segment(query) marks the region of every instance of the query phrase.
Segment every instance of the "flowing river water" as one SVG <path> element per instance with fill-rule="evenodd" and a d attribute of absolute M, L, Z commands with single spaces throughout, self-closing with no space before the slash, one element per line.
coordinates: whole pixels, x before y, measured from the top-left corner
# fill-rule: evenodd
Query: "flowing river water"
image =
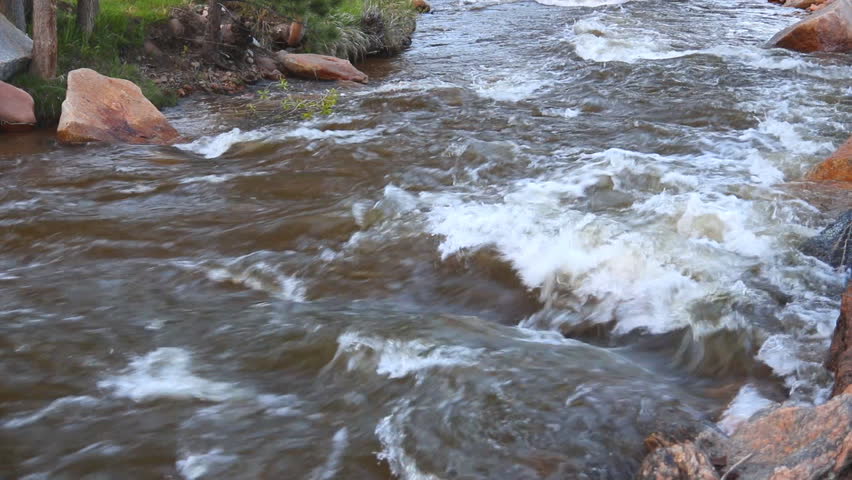
<path fill-rule="evenodd" d="M 49 134 L 2 138 L 0 156 L 0 479 L 58 479 L 624 479 L 635 473 L 649 432 L 715 427 L 727 431 L 757 409 L 777 401 L 822 402 L 832 378 L 822 367 L 844 277 L 795 248 L 852 201 L 836 192 L 821 193 L 796 181 L 848 135 L 852 110 L 852 66 L 847 55 L 807 55 L 761 48 L 766 39 L 802 14 L 758 0 L 470 2 L 436 1 L 436 13 L 422 16 L 412 47 L 401 56 L 362 64 L 373 80 L 364 88 L 345 88 L 334 115 L 312 120 L 280 120 L 246 113 L 255 96 L 192 98 L 165 113 L 193 142 L 176 147 L 58 146 Z M 293 81 L 294 90 L 319 90 L 328 86 Z"/>

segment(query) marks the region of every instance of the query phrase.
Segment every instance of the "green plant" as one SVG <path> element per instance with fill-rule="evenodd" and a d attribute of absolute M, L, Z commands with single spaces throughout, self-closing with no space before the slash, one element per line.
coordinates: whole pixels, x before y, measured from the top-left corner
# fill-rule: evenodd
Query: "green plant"
<path fill-rule="evenodd" d="M 282 77 L 283 78 L 280 78 L 277 84 L 278 88 L 282 90 L 283 91 L 288 91 L 290 87 L 289 83 L 286 78 Z"/>
<path fill-rule="evenodd" d="M 270 98 L 271 93 L 269 89 L 263 89 L 258 91 L 258 95 L 261 100 L 266 100 Z"/>

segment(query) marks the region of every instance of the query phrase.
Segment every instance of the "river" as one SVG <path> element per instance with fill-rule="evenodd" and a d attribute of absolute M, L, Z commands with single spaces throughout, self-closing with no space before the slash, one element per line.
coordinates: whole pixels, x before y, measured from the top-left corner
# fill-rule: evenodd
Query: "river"
<path fill-rule="evenodd" d="M 624 479 L 636 472 L 647 433 L 710 427 L 728 431 L 754 411 L 775 401 L 823 402 L 832 378 L 821 366 L 837 311 L 844 276 L 796 249 L 852 201 L 796 182 L 848 136 L 852 114 L 852 66 L 847 55 L 807 55 L 761 48 L 766 39 L 802 14 L 758 0 L 656 1 L 545 0 L 541 2 L 435 1 L 435 14 L 421 16 L 412 47 L 397 58 L 371 60 L 360 66 L 372 77 L 366 88 L 343 87 L 335 114 L 310 120 L 283 120 L 248 113 L 255 96 L 189 98 L 165 114 L 192 142 L 175 147 L 104 146 L 62 147 L 45 133 L 2 138 L 0 157 L 0 479 L 48 479 Z M 294 91 L 319 91 L 327 86 L 291 81 Z"/>

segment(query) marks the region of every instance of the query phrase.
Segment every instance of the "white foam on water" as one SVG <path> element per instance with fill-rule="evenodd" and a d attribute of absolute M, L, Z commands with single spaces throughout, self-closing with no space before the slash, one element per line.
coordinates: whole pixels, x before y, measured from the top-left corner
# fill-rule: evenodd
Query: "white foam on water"
<path fill-rule="evenodd" d="M 742 255 L 759 257 L 771 253 L 772 241 L 769 237 L 759 237 L 748 224 L 748 211 L 741 211 L 743 207 L 749 208 L 741 199 L 731 196 L 716 196 L 711 203 L 696 193 L 686 194 L 686 203 L 685 208 L 677 221 L 677 232 L 689 238 L 708 240 L 724 246 L 728 250 Z"/>
<path fill-rule="evenodd" d="M 257 401 L 263 408 L 268 415 L 280 417 L 303 416 L 304 414 L 302 409 L 303 403 L 296 395 L 279 395 L 263 394 L 258 396 Z"/>
<path fill-rule="evenodd" d="M 232 455 L 224 454 L 221 449 L 214 449 L 205 453 L 189 454 L 180 459 L 176 463 L 176 467 L 181 476 L 187 480 L 196 480 L 204 477 L 214 469 L 223 467 L 233 463 L 237 460 L 237 455 Z"/>
<path fill-rule="evenodd" d="M 267 252 L 258 252 L 231 260 L 222 262 L 202 262 L 182 261 L 174 262 L 178 267 L 192 271 L 201 270 L 207 278 L 215 282 L 242 285 L 251 289 L 268 293 L 286 301 L 301 302 L 306 302 L 307 289 L 303 281 L 296 277 L 284 273 L 269 260 L 256 260 L 256 255 L 269 253 Z"/>
<path fill-rule="evenodd" d="M 777 138 L 785 151 L 795 154 L 815 154 L 821 152 L 829 152 L 833 147 L 832 142 L 820 142 L 803 139 L 802 134 L 798 131 L 804 127 L 798 123 L 798 125 L 771 117 L 761 120 L 757 130 L 760 132 Z"/>
<path fill-rule="evenodd" d="M 769 337 L 763 344 L 758 353 L 757 358 L 772 368 L 775 374 L 781 377 L 787 377 L 795 373 L 802 363 L 802 361 L 790 353 L 796 351 L 797 343 L 795 339 L 790 335 L 782 334 L 777 334 Z"/>
<path fill-rule="evenodd" d="M 569 7 L 596 7 L 614 5 L 622 4 L 632 0 L 535 0 L 537 3 L 550 6 Z"/>
<path fill-rule="evenodd" d="M 318 140 L 331 139 L 337 144 L 354 144 L 363 143 L 383 134 L 384 128 L 378 128 L 358 130 L 336 130 L 332 129 L 324 130 L 304 126 L 292 130 L 284 134 L 281 138 L 301 138 L 309 140 Z"/>
<path fill-rule="evenodd" d="M 404 449 L 405 433 L 402 426 L 410 414 L 412 408 L 407 405 L 403 405 L 395 408 L 392 414 L 385 417 L 376 426 L 375 433 L 383 447 L 381 451 L 376 454 L 378 460 L 387 462 L 393 474 L 402 480 L 441 480 L 440 477 L 423 472 L 419 469 L 415 460 Z"/>
<path fill-rule="evenodd" d="M 756 387 L 750 384 L 746 384 L 741 387 L 738 393 L 728 406 L 722 415 L 718 425 L 726 434 L 730 435 L 734 433 L 738 426 L 749 419 L 757 412 L 776 404 L 776 403 L 762 396 L 759 392 Z"/>
<path fill-rule="evenodd" d="M 333 480 L 338 474 L 343 455 L 349 443 L 348 436 L 348 431 L 346 427 L 342 427 L 336 432 L 332 440 L 332 445 L 327 459 L 325 464 L 313 471 L 310 476 L 310 480 Z"/>
<path fill-rule="evenodd" d="M 306 301 L 306 289 L 302 281 L 294 277 L 281 274 L 272 266 L 264 262 L 258 262 L 243 270 L 232 268 L 212 268 L 207 270 L 206 274 L 209 279 L 218 282 L 229 282 L 244 285 L 254 290 L 265 291 L 285 300 L 300 302 Z"/>
<path fill-rule="evenodd" d="M 201 183 L 220 184 L 228 181 L 238 176 L 235 174 L 212 174 L 214 175 L 209 175 L 185 178 L 180 180 L 180 184 Z"/>
<path fill-rule="evenodd" d="M 115 396 L 127 398 L 137 402 L 143 402 L 158 399 L 198 399 L 208 401 L 219 402 L 247 396 L 249 392 L 231 383 L 208 380 L 193 373 L 191 354 L 182 348 L 164 347 L 153 351 L 143 356 L 133 359 L 123 374 L 108 377 L 98 382 L 100 388 L 111 390 Z"/>
<path fill-rule="evenodd" d="M 659 60 L 679 58 L 696 52 L 689 50 L 679 51 L 670 46 L 670 42 L 654 32 L 636 29 L 618 28 L 605 24 L 596 16 L 581 19 L 576 22 L 568 33 L 568 39 L 574 46 L 575 52 L 583 59 L 596 62 L 613 62 L 634 63 L 644 60 Z"/>
<path fill-rule="evenodd" d="M 429 231 L 442 237 L 439 248 L 442 258 L 469 250 L 493 247 L 511 264 L 527 288 L 540 288 L 544 302 L 551 302 L 564 291 L 570 291 L 572 305 L 577 309 L 585 304 L 597 304 L 586 319 L 603 324 L 618 316 L 617 330 L 623 332 L 643 327 L 656 334 L 684 326 L 689 319 L 684 310 L 704 289 L 695 281 L 681 272 L 679 267 L 664 260 L 668 255 L 650 238 L 624 230 L 594 215 L 580 215 L 545 204 L 537 204 L 535 196 L 505 196 L 503 203 L 487 204 L 463 202 L 451 197 L 435 198 L 428 215 Z"/>
<path fill-rule="evenodd" d="M 361 368 L 374 369 L 377 374 L 395 378 L 402 378 L 425 370 L 472 365 L 476 363 L 481 351 L 463 347 L 428 344 L 420 340 L 406 340 L 386 339 L 364 335 L 354 332 L 345 332 L 338 337 L 338 351 L 331 363 L 342 357 L 346 358 L 347 370 L 351 371 Z"/>
<path fill-rule="evenodd" d="M 531 77 L 530 72 L 508 71 L 506 72 L 485 72 L 475 75 L 472 84 L 475 93 L 481 97 L 497 101 L 510 102 L 517 102 L 531 97 L 540 89 L 549 83 L 541 78 Z"/>
<path fill-rule="evenodd" d="M 63 397 L 55 400 L 45 407 L 29 415 L 13 418 L 1 424 L 5 428 L 17 428 L 27 426 L 38 422 L 45 418 L 62 413 L 69 409 L 82 407 L 88 409 L 92 408 L 99 403 L 99 399 L 89 396 L 72 396 L 68 397 Z"/>
<path fill-rule="evenodd" d="M 438 79 L 432 78 L 417 80 L 402 80 L 386 82 L 376 87 L 354 92 L 354 95 L 363 96 L 372 96 L 376 94 L 404 92 L 425 92 L 433 90 L 448 89 L 459 88 L 455 84 Z"/>
<path fill-rule="evenodd" d="M 268 137 L 269 133 L 262 130 L 256 130 L 245 132 L 238 128 L 235 128 L 227 132 L 211 136 L 205 136 L 189 143 L 174 145 L 179 149 L 195 153 L 203 156 L 208 159 L 216 158 L 222 156 L 235 145 L 241 143 L 263 139 Z"/>
<path fill-rule="evenodd" d="M 119 193 L 128 194 L 142 194 L 151 192 L 157 189 L 157 185 L 136 185 L 136 186 L 120 189 L 118 191 Z"/>

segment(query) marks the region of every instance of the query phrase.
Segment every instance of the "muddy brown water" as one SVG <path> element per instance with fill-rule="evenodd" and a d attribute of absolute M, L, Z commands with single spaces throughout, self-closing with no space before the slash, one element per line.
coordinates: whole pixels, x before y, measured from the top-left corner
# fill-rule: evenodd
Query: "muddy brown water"
<path fill-rule="evenodd" d="M 806 55 L 760 48 L 765 40 L 800 14 L 764 2 L 742 0 L 697 2 L 556 0 L 557 6 L 528 2 L 437 2 L 434 14 L 421 17 L 412 48 L 397 58 L 367 61 L 370 85 L 345 89 L 334 115 L 310 121 L 248 115 L 254 96 L 191 98 L 165 113 L 194 142 L 180 147 L 60 146 L 46 132 L 0 138 L 0 479 L 262 479 L 629 479 L 641 459 L 643 437 L 654 430 L 727 428 L 774 401 L 823 402 L 831 378 L 820 366 L 835 318 L 844 275 L 799 253 L 795 247 L 849 204 L 849 197 L 797 183 L 805 171 L 847 137 L 850 125 L 850 56 Z M 320 92 L 328 86 L 292 81 L 297 91 Z"/>

